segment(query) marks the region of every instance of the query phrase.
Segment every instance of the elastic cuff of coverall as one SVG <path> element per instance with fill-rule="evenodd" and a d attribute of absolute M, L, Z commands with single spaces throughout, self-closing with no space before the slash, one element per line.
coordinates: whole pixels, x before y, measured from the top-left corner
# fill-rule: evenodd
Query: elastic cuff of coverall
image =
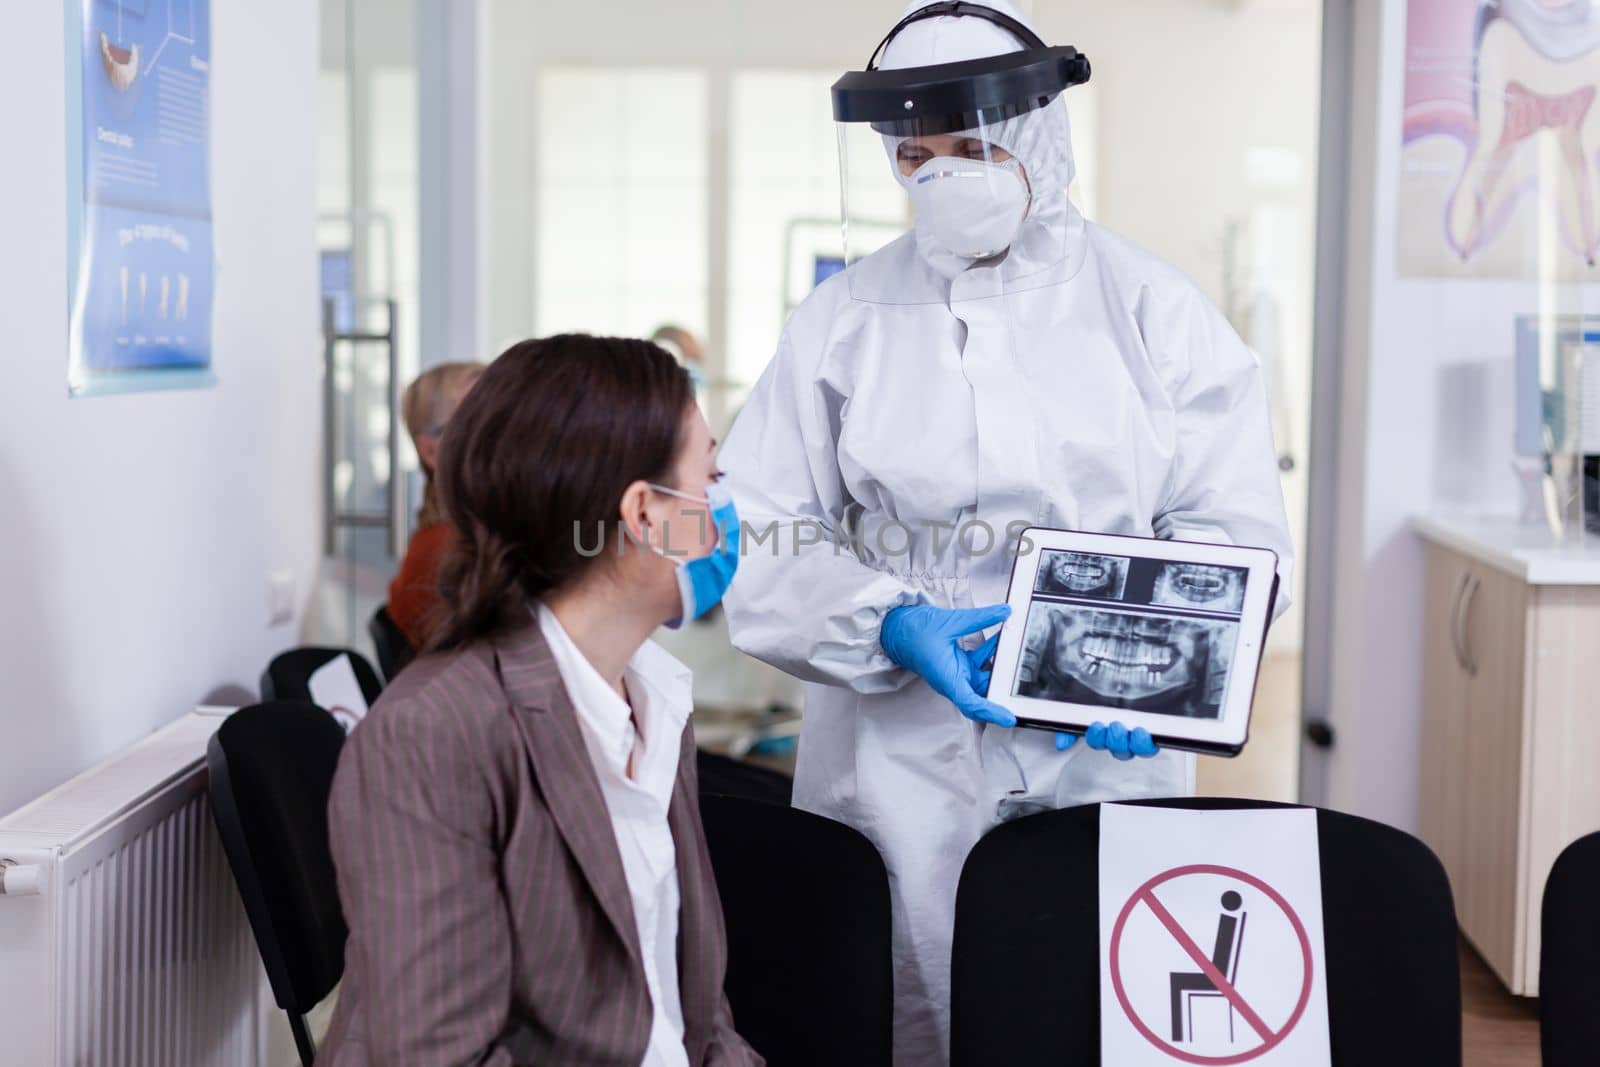
<path fill-rule="evenodd" d="M 868 609 L 872 616 L 860 630 L 863 647 L 871 650 L 867 668 L 851 682 L 849 687 L 858 693 L 873 694 L 897 691 L 911 685 L 920 678 L 916 673 L 895 663 L 882 648 L 881 631 L 884 620 L 890 612 L 900 607 L 933 605 L 933 601 L 922 591 L 905 586 L 893 600 Z"/>

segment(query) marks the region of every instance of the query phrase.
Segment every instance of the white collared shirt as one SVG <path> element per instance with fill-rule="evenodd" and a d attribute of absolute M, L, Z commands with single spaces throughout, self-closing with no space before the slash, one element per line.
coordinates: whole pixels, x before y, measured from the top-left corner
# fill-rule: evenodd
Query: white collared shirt
<path fill-rule="evenodd" d="M 678 767 L 681 741 L 692 707 L 690 671 L 658 646 L 647 640 L 630 660 L 623 679 L 632 708 L 603 678 L 573 642 L 553 613 L 542 603 L 536 608 L 539 624 L 576 711 L 581 734 L 599 780 L 610 816 L 630 893 L 647 985 L 654 1008 L 649 1040 L 642 1067 L 687 1067 L 677 956 L 680 899 L 675 844 L 667 818 Z M 627 775 L 631 755 L 634 776 Z"/>

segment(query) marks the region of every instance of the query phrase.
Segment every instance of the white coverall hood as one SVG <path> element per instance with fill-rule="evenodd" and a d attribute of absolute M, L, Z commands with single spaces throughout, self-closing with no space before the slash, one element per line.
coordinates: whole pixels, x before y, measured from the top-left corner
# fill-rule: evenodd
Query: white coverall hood
<path fill-rule="evenodd" d="M 1046 106 L 971 133 L 1004 149 L 1022 163 L 1032 197 L 1025 221 L 1012 246 L 1012 254 L 1025 274 L 1052 265 L 1069 253 L 1072 241 L 1081 240 L 1082 219 L 1066 197 L 1075 173 L 1069 120 L 1063 95 L 1058 95 Z M 943 16 L 911 23 L 893 38 L 885 50 L 879 69 L 900 69 L 964 61 L 1021 51 L 1025 45 L 1003 27 L 978 17 Z M 973 262 L 944 248 L 920 218 L 917 227 L 918 252 L 944 277 L 953 277 Z M 885 135 L 884 142 L 896 181 L 906 182 L 896 163 L 896 152 L 904 137 Z M 1034 28 L 1007 0 L 985 0 L 983 5 Z M 902 13 L 902 18 L 927 5 L 917 0 Z"/>

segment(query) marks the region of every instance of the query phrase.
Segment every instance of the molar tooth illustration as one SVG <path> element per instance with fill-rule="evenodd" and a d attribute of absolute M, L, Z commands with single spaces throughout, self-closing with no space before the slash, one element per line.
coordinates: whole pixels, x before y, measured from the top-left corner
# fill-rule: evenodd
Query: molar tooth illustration
<path fill-rule="evenodd" d="M 1466 261 L 1496 237 L 1525 188 L 1507 174 L 1522 153 L 1539 151 L 1541 142 L 1554 137 L 1556 148 L 1553 188 L 1563 242 L 1592 265 L 1600 253 L 1600 62 L 1600 9 L 1589 0 L 1483 0 L 1478 11 L 1475 53 L 1475 103 L 1477 135 L 1446 212 L 1446 232 L 1452 248 Z"/>

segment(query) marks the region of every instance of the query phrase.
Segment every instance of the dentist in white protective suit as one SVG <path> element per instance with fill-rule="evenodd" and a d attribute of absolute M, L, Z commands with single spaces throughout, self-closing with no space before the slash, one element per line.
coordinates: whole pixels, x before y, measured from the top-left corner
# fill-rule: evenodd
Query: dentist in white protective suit
<path fill-rule="evenodd" d="M 749 528 L 780 532 L 747 548 L 725 607 L 736 646 L 808 683 L 793 801 L 796 806 L 852 825 L 874 841 L 889 868 L 892 895 L 896 1064 L 948 1062 L 950 957 L 957 881 L 969 849 L 990 828 L 1021 813 L 1087 802 L 1192 793 L 1193 757 L 1157 750 L 1146 732 L 1097 723 L 1084 742 L 1011 726 L 1014 716 L 986 698 L 993 629 L 1001 622 L 1017 531 L 1029 525 L 1102 533 L 1246 544 L 1275 550 L 1286 590 L 1291 550 L 1259 364 L 1218 311 L 1181 272 L 1082 217 L 1067 200 L 1074 168 L 1063 88 L 1088 78 L 1088 63 L 1071 48 L 1047 48 L 1008 2 L 913 4 L 866 71 L 848 74 L 833 88 L 836 119 L 868 122 L 883 135 L 891 174 L 912 197 L 915 228 L 821 284 L 795 312 L 720 456 Z"/>

